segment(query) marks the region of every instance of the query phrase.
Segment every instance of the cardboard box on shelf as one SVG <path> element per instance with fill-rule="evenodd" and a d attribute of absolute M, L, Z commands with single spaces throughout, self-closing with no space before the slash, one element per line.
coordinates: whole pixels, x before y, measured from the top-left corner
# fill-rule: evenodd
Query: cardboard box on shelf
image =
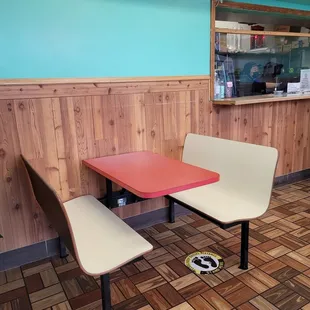
<path fill-rule="evenodd" d="M 309 47 L 309 38 L 307 37 L 303 37 L 299 39 L 300 45 L 300 47 Z"/>
<path fill-rule="evenodd" d="M 300 45 L 299 41 L 293 41 L 292 44 L 292 49 L 296 49 L 300 47 Z"/>
<path fill-rule="evenodd" d="M 228 51 L 227 44 L 227 34 L 217 33 L 216 34 L 216 38 L 215 42 L 216 46 L 216 50 L 223 52 L 227 52 Z"/>
<path fill-rule="evenodd" d="M 290 30 L 290 26 L 284 25 L 279 25 L 275 26 L 275 31 L 282 32 L 289 32 Z"/>
<path fill-rule="evenodd" d="M 283 45 L 283 52 L 288 52 L 292 50 L 292 44 L 285 44 L 287 45 Z"/>
<path fill-rule="evenodd" d="M 227 47 L 227 34 L 221 34 L 220 39 L 220 51 L 225 52 L 227 52 L 228 48 Z"/>
<path fill-rule="evenodd" d="M 277 46 L 276 44 L 276 52 L 283 52 L 283 45 L 282 44 L 278 44 Z"/>

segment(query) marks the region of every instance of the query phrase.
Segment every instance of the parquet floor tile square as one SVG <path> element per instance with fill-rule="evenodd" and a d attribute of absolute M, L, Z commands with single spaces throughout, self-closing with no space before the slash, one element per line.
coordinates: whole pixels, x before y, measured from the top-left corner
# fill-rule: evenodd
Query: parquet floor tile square
<path fill-rule="evenodd" d="M 175 223 L 162 223 L 140 230 L 140 234 L 154 245 L 154 250 L 142 259 L 128 264 L 110 274 L 112 305 L 114 310 L 223 310 L 229 309 L 248 310 L 267 309 L 295 310 L 299 309 L 310 310 L 310 179 L 274 189 L 269 210 L 260 218 L 250 222 L 249 270 L 239 270 L 240 256 L 240 227 L 237 226 L 224 230 L 195 214 L 178 217 Z M 101 309 L 101 296 L 98 277 L 94 278 L 84 274 L 71 255 L 64 259 L 54 257 L 0 273 L 0 310 L 94 310 Z M 198 250 L 215 252 L 224 258 L 225 268 L 217 274 L 203 275 L 194 274 L 184 263 L 186 256 Z"/>

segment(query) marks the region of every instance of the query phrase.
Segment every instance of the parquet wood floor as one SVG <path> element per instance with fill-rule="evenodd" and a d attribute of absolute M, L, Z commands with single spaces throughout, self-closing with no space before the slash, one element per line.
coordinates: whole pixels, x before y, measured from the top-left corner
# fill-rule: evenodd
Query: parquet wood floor
<path fill-rule="evenodd" d="M 166 310 L 215 309 L 219 310 L 234 309 L 243 310 L 270 309 L 293 310 L 297 309 L 310 310 L 310 179 L 276 188 L 273 193 L 270 209 L 264 216 L 250 223 L 250 265 L 248 271 L 239 270 L 240 228 L 235 227 L 225 231 L 194 214 L 178 218 L 174 224 L 164 223 L 140 231 L 141 235 L 150 241 L 154 246 L 154 250 L 145 256 L 143 260 L 129 264 L 111 274 L 111 289 L 113 310 Z M 90 310 L 101 309 L 99 279 L 84 275 L 70 255 L 67 259 L 53 258 L 26 265 L 15 269 L 0 273 L 0 310 L 44 310 Z M 221 255 L 225 262 L 225 269 L 214 275 L 195 275 L 184 264 L 184 260 L 187 255 L 198 250 L 212 251 Z"/>

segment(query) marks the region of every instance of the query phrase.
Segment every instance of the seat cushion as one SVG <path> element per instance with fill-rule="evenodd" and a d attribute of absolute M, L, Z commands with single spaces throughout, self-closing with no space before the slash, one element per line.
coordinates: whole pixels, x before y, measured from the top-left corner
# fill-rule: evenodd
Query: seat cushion
<path fill-rule="evenodd" d="M 227 224 L 244 220 L 248 220 L 256 218 L 262 215 L 262 208 L 252 202 L 242 199 L 237 193 L 226 190 L 220 186 L 221 181 L 217 183 L 196 188 L 176 193 L 170 196 L 188 205 L 210 217 L 219 221 L 219 222 Z"/>
<path fill-rule="evenodd" d="M 72 231 L 73 238 L 76 248 L 76 254 L 81 267 L 86 274 L 93 275 L 99 275 L 108 273 L 113 270 L 118 268 L 126 263 L 147 253 L 152 250 L 153 246 L 112 212 L 108 209 L 95 198 L 93 196 L 87 195 L 68 201 L 64 205 Z"/>

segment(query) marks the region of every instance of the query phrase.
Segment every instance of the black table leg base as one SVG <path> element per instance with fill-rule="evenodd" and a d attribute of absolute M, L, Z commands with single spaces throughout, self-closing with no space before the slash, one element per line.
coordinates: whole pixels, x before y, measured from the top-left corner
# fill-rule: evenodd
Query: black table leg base
<path fill-rule="evenodd" d="M 170 223 L 174 223 L 175 221 L 175 208 L 173 200 L 169 199 L 168 198 L 169 204 L 169 221 Z"/>
<path fill-rule="evenodd" d="M 109 274 L 105 274 L 100 276 L 101 286 L 102 304 L 102 309 L 105 310 L 110 310 L 112 309 L 111 305 L 111 301 L 110 284 L 110 278 Z"/>
<path fill-rule="evenodd" d="M 112 181 L 110 179 L 106 179 L 106 188 L 107 194 L 106 192 L 107 196 L 107 203 L 106 208 L 107 206 L 110 210 L 112 207 Z"/>
<path fill-rule="evenodd" d="M 61 237 L 59 237 L 59 250 L 60 258 L 63 259 L 67 257 L 68 257 L 69 254 L 68 253 L 65 245 Z"/>
<path fill-rule="evenodd" d="M 248 257 L 249 239 L 249 223 L 248 221 L 246 222 L 242 222 L 241 225 L 241 256 L 240 269 L 247 270 L 248 268 Z"/>

